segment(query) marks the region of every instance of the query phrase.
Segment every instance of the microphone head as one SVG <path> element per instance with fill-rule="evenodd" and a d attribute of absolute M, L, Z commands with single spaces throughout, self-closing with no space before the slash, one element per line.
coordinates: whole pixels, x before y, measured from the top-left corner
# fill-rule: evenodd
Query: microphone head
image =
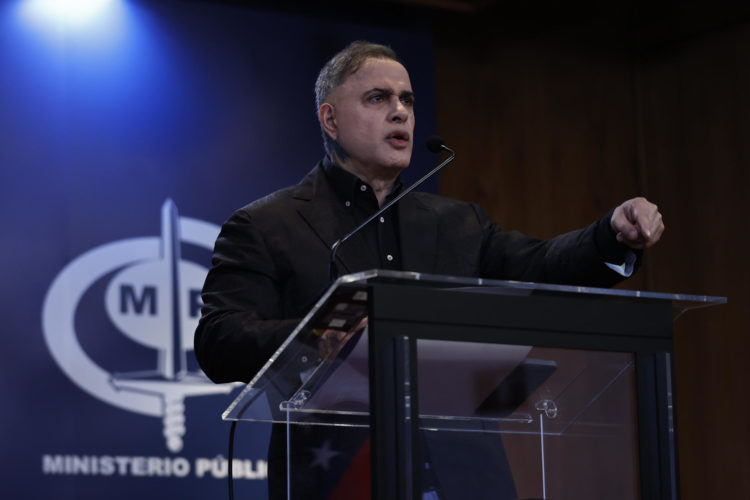
<path fill-rule="evenodd" d="M 433 153 L 437 153 L 441 151 L 444 144 L 444 141 L 438 135 L 434 135 L 427 138 L 426 145 L 429 151 Z"/>

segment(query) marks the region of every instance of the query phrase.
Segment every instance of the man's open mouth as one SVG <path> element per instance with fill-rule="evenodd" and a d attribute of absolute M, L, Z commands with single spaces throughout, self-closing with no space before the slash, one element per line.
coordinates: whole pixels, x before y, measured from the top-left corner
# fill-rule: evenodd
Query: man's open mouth
<path fill-rule="evenodd" d="M 404 146 L 408 144 L 410 136 L 407 132 L 399 131 L 395 131 L 387 136 L 387 140 L 392 144 L 398 146 Z"/>

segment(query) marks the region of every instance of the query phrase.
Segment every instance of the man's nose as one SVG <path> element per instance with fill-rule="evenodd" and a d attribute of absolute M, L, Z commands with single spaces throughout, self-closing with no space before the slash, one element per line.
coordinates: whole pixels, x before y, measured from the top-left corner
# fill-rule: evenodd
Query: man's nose
<path fill-rule="evenodd" d="M 409 111 L 400 98 L 396 97 L 395 100 L 395 105 L 394 105 L 391 113 L 390 120 L 397 123 L 401 123 L 407 120 L 409 115 Z"/>

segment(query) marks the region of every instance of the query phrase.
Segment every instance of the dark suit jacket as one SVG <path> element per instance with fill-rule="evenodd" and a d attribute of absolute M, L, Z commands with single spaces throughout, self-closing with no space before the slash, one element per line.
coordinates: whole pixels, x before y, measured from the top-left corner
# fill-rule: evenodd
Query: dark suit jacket
<path fill-rule="evenodd" d="M 212 268 L 208 274 L 203 291 L 203 314 L 195 335 L 195 352 L 202 369 L 214 382 L 249 381 L 286 338 L 328 285 L 328 262 L 331 244 L 356 227 L 356 222 L 329 184 L 321 163 L 297 185 L 280 190 L 235 212 L 223 226 L 215 246 Z M 548 241 L 531 238 L 514 231 L 506 232 L 493 223 L 480 206 L 425 193 L 410 193 L 397 205 L 403 270 L 448 275 L 599 286 L 610 286 L 623 278 L 604 265 L 605 261 L 621 263 L 625 256 L 609 224 L 610 214 L 586 228 L 561 235 Z M 379 260 L 363 238 L 356 235 L 339 248 L 336 264 L 341 275 L 377 267 Z"/>
<path fill-rule="evenodd" d="M 224 225 L 216 242 L 212 266 L 203 288 L 204 311 L 195 335 L 195 354 L 203 369 L 214 382 L 249 381 L 287 337 L 329 285 L 328 263 L 331 245 L 358 225 L 343 202 L 333 191 L 321 163 L 297 185 L 280 190 L 235 212 Z M 610 214 L 586 228 L 546 241 L 499 229 L 479 206 L 425 193 L 411 193 L 401 200 L 397 207 L 403 270 L 427 273 L 544 282 L 608 286 L 623 278 L 604 265 L 604 261 L 623 262 L 624 256 L 609 223 Z M 434 464 L 453 471 L 450 476 L 464 478 L 462 483 L 441 485 L 443 498 L 462 498 L 474 487 L 473 498 L 515 498 L 515 488 L 501 443 L 489 443 L 487 435 L 462 435 L 459 443 L 443 443 L 444 436 L 425 436 Z M 327 428 L 309 436 L 297 430 L 293 435 L 292 458 L 296 480 L 292 486 L 301 498 L 326 498 L 333 483 L 311 464 L 310 449 L 319 446 L 323 437 L 345 455 L 353 458 L 367 438 L 367 429 Z M 340 275 L 378 267 L 379 260 L 363 236 L 357 234 L 339 248 L 336 264 Z M 272 434 L 269 450 L 269 497 L 285 499 L 285 432 L 277 427 Z M 456 457 L 461 457 L 466 473 L 456 473 Z"/>

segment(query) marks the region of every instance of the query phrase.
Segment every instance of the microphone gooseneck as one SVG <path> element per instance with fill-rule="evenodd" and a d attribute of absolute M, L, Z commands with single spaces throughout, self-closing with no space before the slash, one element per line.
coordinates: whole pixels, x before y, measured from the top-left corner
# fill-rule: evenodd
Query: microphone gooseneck
<path fill-rule="evenodd" d="M 335 261 L 337 251 L 340 246 L 372 221 L 381 215 L 417 187 L 440 170 L 449 163 L 453 161 L 456 155 L 455 151 L 445 146 L 444 141 L 438 136 L 435 135 L 428 138 L 426 145 L 430 152 L 437 153 L 441 151 L 446 151 L 450 153 L 449 157 L 409 187 L 403 191 L 395 198 L 382 207 L 353 230 L 335 242 L 331 246 L 329 262 L 329 277 L 331 284 L 338 276 Z"/>

